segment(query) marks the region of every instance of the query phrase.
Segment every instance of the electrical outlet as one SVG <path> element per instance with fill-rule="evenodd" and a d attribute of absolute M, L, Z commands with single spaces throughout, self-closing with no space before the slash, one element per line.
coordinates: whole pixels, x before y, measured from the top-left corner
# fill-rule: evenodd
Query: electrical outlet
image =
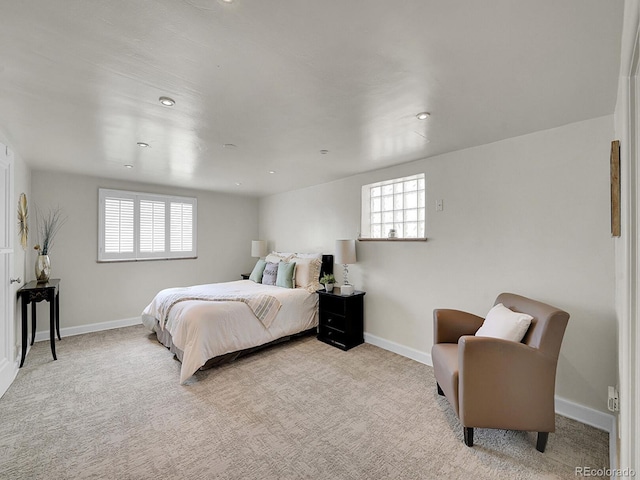
<path fill-rule="evenodd" d="M 608 386 L 608 409 L 613 412 L 615 412 L 619 411 L 619 403 L 618 392 L 616 388 L 612 386 Z"/>
<path fill-rule="evenodd" d="M 436 211 L 443 211 L 443 201 L 444 200 L 440 199 L 436 201 Z"/>

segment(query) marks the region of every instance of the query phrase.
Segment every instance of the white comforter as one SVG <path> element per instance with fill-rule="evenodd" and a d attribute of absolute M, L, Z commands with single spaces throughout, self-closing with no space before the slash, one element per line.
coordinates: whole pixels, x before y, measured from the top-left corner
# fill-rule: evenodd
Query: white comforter
<path fill-rule="evenodd" d="M 258 284 L 247 280 L 162 290 L 144 310 L 142 316 L 143 323 L 152 330 L 164 320 L 160 318 L 160 307 L 165 294 L 181 291 L 191 296 L 232 295 L 238 296 L 264 294 L 276 297 L 282 305 L 273 323 L 267 329 L 258 319 L 247 304 L 240 302 L 189 300 L 176 303 L 170 311 L 164 328 L 171 334 L 173 343 L 184 352 L 179 382 L 183 383 L 209 359 L 221 355 L 265 344 L 279 338 L 312 328 L 318 324 L 317 306 L 318 297 L 301 288 L 292 289 Z"/>

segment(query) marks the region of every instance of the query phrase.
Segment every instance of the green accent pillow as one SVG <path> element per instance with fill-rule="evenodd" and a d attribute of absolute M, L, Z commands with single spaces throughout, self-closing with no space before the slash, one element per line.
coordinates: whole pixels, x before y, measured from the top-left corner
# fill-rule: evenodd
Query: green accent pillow
<path fill-rule="evenodd" d="M 287 288 L 294 288 L 295 282 L 295 271 L 296 263 L 294 262 L 289 263 L 285 262 L 279 262 L 276 280 L 276 286 Z"/>
<path fill-rule="evenodd" d="M 261 283 L 262 281 L 263 273 L 267 263 L 265 260 L 259 259 L 253 269 L 250 275 L 249 279 L 257 283 Z"/>

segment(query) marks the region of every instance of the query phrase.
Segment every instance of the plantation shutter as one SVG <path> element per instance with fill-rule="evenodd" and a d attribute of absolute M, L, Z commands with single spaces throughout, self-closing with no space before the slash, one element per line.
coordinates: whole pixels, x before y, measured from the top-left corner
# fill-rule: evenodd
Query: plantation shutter
<path fill-rule="evenodd" d="M 141 260 L 180 258 L 195 258 L 197 254 L 196 249 L 196 216 L 197 199 L 189 197 L 180 197 L 113 190 L 99 189 L 99 232 L 98 261 Z"/>
<path fill-rule="evenodd" d="M 105 201 L 105 251 L 108 253 L 132 253 L 134 250 L 134 201 L 130 199 L 106 198 Z"/>
<path fill-rule="evenodd" d="M 115 191 L 112 195 L 101 195 L 100 202 L 101 207 L 99 257 L 100 255 L 106 259 L 116 258 L 121 259 L 130 259 L 135 258 L 135 199 L 132 195 L 122 194 L 118 194 Z"/>
<path fill-rule="evenodd" d="M 193 205 L 189 203 L 185 203 L 171 202 L 170 213 L 171 211 L 170 240 L 170 252 L 190 252 L 193 248 Z"/>
<path fill-rule="evenodd" d="M 165 251 L 165 211 L 166 207 L 165 202 L 160 201 L 140 200 L 140 253 L 157 253 Z"/>

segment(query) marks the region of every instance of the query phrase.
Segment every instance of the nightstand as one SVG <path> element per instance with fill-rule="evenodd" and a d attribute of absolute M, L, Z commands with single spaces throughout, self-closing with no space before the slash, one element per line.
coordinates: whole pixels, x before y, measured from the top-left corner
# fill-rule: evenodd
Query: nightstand
<path fill-rule="evenodd" d="M 323 291 L 318 291 L 319 297 L 319 314 L 318 339 L 343 350 L 347 350 L 363 343 L 363 299 L 366 292 L 356 291 L 352 295 L 344 296 Z"/>
<path fill-rule="evenodd" d="M 246 280 L 250 278 L 250 273 L 243 273 L 242 275 L 241 273 L 241 278 L 244 280 Z"/>

